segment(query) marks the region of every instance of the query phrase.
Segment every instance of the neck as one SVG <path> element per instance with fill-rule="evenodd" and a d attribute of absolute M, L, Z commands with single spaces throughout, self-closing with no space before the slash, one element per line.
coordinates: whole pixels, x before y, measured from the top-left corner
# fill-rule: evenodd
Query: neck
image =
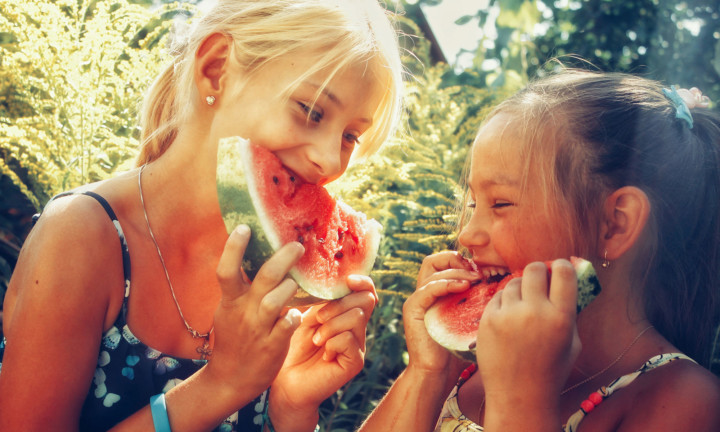
<path fill-rule="evenodd" d="M 615 269 L 614 275 L 608 272 L 601 280 L 602 292 L 587 308 L 582 311 L 577 320 L 578 332 L 583 345 L 582 351 L 576 362 L 576 368 L 586 374 L 592 375 L 603 369 L 619 355 L 634 339 L 640 333 L 650 325 L 641 303 L 635 295 L 629 279 L 624 277 Z M 634 346 L 631 351 L 625 354 L 611 369 L 616 371 L 638 366 L 637 362 L 649 354 L 648 349 L 642 349 L 643 343 L 649 338 L 647 333 Z M 570 382 L 578 381 L 582 374 L 573 375 Z"/>
<path fill-rule="evenodd" d="M 154 231 L 167 242 L 186 242 L 191 239 L 211 233 L 226 233 L 219 208 L 216 186 L 216 153 L 206 143 L 190 134 L 180 132 L 173 143 L 161 157 L 146 166 L 142 175 L 142 187 L 146 209 Z"/>

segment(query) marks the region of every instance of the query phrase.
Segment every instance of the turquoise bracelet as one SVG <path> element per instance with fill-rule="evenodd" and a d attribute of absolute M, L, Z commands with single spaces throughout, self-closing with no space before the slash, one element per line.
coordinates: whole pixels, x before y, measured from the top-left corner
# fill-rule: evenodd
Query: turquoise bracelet
<path fill-rule="evenodd" d="M 168 416 L 164 392 L 150 397 L 150 406 L 155 432 L 171 432 L 171 430 Z"/>

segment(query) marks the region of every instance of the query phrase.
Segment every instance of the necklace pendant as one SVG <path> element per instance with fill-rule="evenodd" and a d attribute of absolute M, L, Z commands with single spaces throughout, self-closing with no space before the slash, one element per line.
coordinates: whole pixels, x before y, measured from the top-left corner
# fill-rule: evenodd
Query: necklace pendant
<path fill-rule="evenodd" d="M 200 355 L 200 359 L 203 360 L 207 360 L 210 355 L 211 357 L 212 353 L 212 349 L 209 348 L 209 340 L 205 339 L 202 346 L 195 349 Z"/>

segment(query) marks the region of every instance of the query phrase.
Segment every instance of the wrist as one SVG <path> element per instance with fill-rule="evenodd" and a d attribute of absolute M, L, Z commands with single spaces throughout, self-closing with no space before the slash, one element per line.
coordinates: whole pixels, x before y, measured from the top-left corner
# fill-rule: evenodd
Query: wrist
<path fill-rule="evenodd" d="M 317 424 L 319 419 L 319 406 L 299 406 L 295 404 L 279 389 L 268 390 L 265 410 L 266 420 L 265 419 L 266 426 L 272 425 L 272 429 L 265 427 L 268 432 L 306 432 L 315 430 Z"/>

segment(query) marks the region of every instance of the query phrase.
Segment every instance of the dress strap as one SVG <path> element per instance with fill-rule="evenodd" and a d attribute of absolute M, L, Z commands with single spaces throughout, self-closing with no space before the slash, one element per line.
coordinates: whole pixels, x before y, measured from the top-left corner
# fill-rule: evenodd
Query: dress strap
<path fill-rule="evenodd" d="M 693 359 L 682 353 L 665 353 L 653 357 L 646 361 L 640 368 L 635 371 L 617 378 L 608 385 L 602 387 L 590 395 L 586 400 L 581 403 L 581 408 L 570 417 L 563 429 L 566 432 L 575 432 L 583 418 L 604 400 L 611 396 L 614 392 L 631 384 L 635 379 L 641 375 L 659 367 L 666 365 L 676 360 L 688 360 L 696 363 Z"/>
<path fill-rule="evenodd" d="M 56 195 L 49 200 L 48 204 L 56 199 L 68 196 L 80 194 L 94 198 L 103 208 L 113 224 L 118 234 L 121 250 L 123 264 L 124 290 L 124 296 L 127 301 L 130 292 L 131 266 L 129 251 L 125 235 L 117 217 L 111 206 L 105 198 L 95 192 L 89 191 L 80 192 L 68 191 Z M 34 224 L 39 218 L 42 213 L 34 214 L 32 219 Z M 125 316 L 126 310 L 126 302 L 123 302 L 123 316 Z"/>

